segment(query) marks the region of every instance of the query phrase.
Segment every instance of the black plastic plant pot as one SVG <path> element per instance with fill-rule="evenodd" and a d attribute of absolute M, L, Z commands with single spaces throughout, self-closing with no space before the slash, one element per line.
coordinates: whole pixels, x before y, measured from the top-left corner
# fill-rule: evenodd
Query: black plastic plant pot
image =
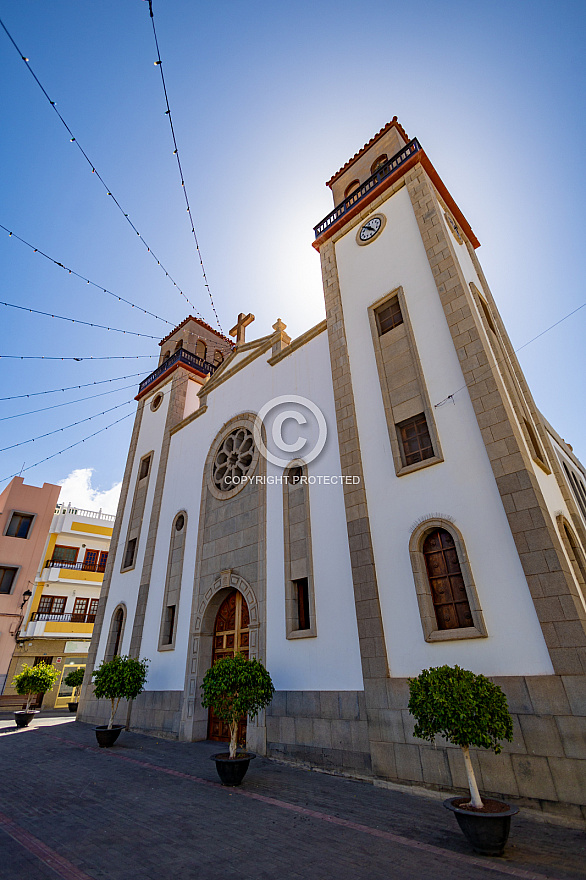
<path fill-rule="evenodd" d="M 38 710 L 18 710 L 14 712 L 14 716 L 17 727 L 22 728 L 27 727 L 33 719 L 38 713 Z"/>
<path fill-rule="evenodd" d="M 461 808 L 460 804 L 465 803 L 467 799 L 460 797 L 447 799 L 443 803 L 444 807 L 453 812 L 462 831 L 468 841 L 477 853 L 488 856 L 502 856 L 510 833 L 511 817 L 518 812 L 518 808 L 502 804 L 506 808 L 499 812 L 495 811 L 487 812 L 475 811 Z M 492 804 L 498 803 L 492 800 Z"/>
<path fill-rule="evenodd" d="M 238 753 L 235 758 L 230 758 L 228 753 L 220 753 L 209 756 L 216 762 L 216 768 L 222 785 L 227 786 L 237 786 L 241 784 L 248 769 L 250 763 L 256 756 L 253 752 Z"/>
<path fill-rule="evenodd" d="M 114 745 L 124 727 L 123 725 L 113 725 L 111 729 L 108 729 L 107 725 L 102 725 L 95 728 L 96 737 L 100 748 L 107 748 Z"/>
<path fill-rule="evenodd" d="M 78 702 L 70 702 L 69 701 L 68 706 L 70 712 L 73 713 L 77 712 L 77 711 L 79 704 Z"/>

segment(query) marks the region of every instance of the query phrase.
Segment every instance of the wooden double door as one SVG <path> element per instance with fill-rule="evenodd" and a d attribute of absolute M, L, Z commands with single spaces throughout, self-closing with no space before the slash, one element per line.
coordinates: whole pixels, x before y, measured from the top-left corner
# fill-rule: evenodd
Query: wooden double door
<path fill-rule="evenodd" d="M 249 652 L 249 612 L 247 604 L 241 593 L 233 589 L 226 597 L 219 608 L 214 625 L 212 664 L 218 659 L 225 656 L 233 656 L 239 652 L 248 658 Z M 210 708 L 208 716 L 208 738 L 215 741 L 230 742 L 229 726 L 216 716 Z M 246 715 L 239 722 L 238 735 L 238 744 L 242 746 L 246 745 Z"/>

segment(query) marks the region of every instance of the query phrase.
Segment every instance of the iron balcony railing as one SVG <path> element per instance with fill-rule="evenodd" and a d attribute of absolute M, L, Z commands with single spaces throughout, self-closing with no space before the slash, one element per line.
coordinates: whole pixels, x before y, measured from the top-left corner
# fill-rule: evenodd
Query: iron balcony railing
<path fill-rule="evenodd" d="M 341 217 L 369 194 L 378 184 L 388 177 L 414 154 L 420 151 L 421 147 L 417 139 L 413 139 L 400 151 L 382 165 L 359 187 L 354 191 L 316 226 L 314 227 L 315 237 L 317 238 Z"/>
<path fill-rule="evenodd" d="M 79 562 L 69 562 L 52 559 L 45 562 L 45 567 L 50 568 L 60 568 L 80 571 L 104 573 L 106 566 L 106 561 L 93 563 Z"/>
<path fill-rule="evenodd" d="M 57 613 L 55 614 L 43 612 L 34 612 L 31 616 L 31 621 L 36 622 L 50 621 L 55 622 L 88 623 L 95 623 L 95 613 Z"/>
<path fill-rule="evenodd" d="M 160 377 L 164 372 L 177 363 L 181 362 L 193 367 L 201 372 L 212 375 L 217 366 L 183 349 L 181 349 L 174 353 L 144 380 L 139 384 L 139 394 L 143 392 L 146 388 Z"/>

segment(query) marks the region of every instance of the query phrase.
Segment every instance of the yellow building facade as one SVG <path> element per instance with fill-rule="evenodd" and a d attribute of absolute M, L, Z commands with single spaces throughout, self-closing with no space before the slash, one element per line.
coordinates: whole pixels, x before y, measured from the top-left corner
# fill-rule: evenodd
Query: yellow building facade
<path fill-rule="evenodd" d="M 41 563 L 35 579 L 33 594 L 27 604 L 7 678 L 6 695 L 15 693 L 11 685 L 13 678 L 25 664 L 31 665 L 41 661 L 52 663 L 61 673 L 56 685 L 43 699 L 43 708 L 66 708 L 73 691 L 63 682 L 69 672 L 79 667 L 85 667 L 106 564 L 115 517 L 100 511 L 84 510 L 63 504 L 57 504 Z"/>

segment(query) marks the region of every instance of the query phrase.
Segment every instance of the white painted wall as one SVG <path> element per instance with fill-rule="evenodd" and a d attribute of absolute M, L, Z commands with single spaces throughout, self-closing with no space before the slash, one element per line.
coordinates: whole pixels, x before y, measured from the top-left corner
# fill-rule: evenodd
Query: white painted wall
<path fill-rule="evenodd" d="M 141 654 L 151 659 L 148 688 L 155 690 L 183 690 L 194 579 L 196 547 L 204 464 L 210 445 L 225 422 L 242 412 L 258 412 L 266 401 L 278 395 L 295 394 L 307 397 L 319 406 L 326 418 L 330 434 L 323 453 L 309 468 L 309 474 L 340 475 L 327 336 L 323 333 L 273 367 L 266 362 L 271 352 L 261 356 L 211 393 L 207 400 L 208 412 L 172 436 L 160 521 L 159 535 L 154 560 Z M 359 690 L 363 688 L 342 490 L 340 485 L 311 486 L 310 493 L 317 630 L 318 638 L 287 640 L 285 633 L 285 607 L 282 484 L 267 485 L 267 665 L 277 689 L 338 690 Z M 188 527 L 175 651 L 157 651 L 171 525 L 178 510 L 187 510 Z M 282 475 L 281 469 L 268 464 L 268 475 Z"/>
<path fill-rule="evenodd" d="M 432 406 L 465 385 L 406 188 L 401 189 L 378 209 L 389 221 L 381 235 L 365 248 L 355 244 L 356 227 L 337 242 L 336 250 L 373 542 L 391 675 L 400 677 L 418 674 L 422 668 L 445 663 L 457 664 L 488 675 L 549 674 L 552 666 L 467 391 L 459 392 L 454 401 L 434 410 L 445 462 L 398 478 L 394 470 L 367 309 L 373 303 L 398 286 L 403 288 Z M 433 643 L 424 642 L 408 550 L 409 539 L 415 522 L 438 513 L 449 515 L 463 534 L 489 634 L 487 639 Z M 465 269 L 467 277 L 473 267 L 465 248 L 459 247 Z"/>
<path fill-rule="evenodd" d="M 127 615 L 121 649 L 122 654 L 128 654 L 144 556 L 148 529 L 160 457 L 161 446 L 168 409 L 171 382 L 169 381 L 156 390 L 164 392 L 163 404 L 153 413 L 147 403 L 143 411 L 136 451 L 131 474 L 127 500 L 122 516 L 122 523 L 119 541 L 114 561 L 113 572 L 96 659 L 97 666 L 103 659 L 110 628 L 112 614 L 119 603 L 126 603 Z M 121 575 L 120 570 L 125 549 L 130 513 L 134 497 L 140 459 L 154 449 L 142 527 L 139 541 L 135 568 Z"/>

